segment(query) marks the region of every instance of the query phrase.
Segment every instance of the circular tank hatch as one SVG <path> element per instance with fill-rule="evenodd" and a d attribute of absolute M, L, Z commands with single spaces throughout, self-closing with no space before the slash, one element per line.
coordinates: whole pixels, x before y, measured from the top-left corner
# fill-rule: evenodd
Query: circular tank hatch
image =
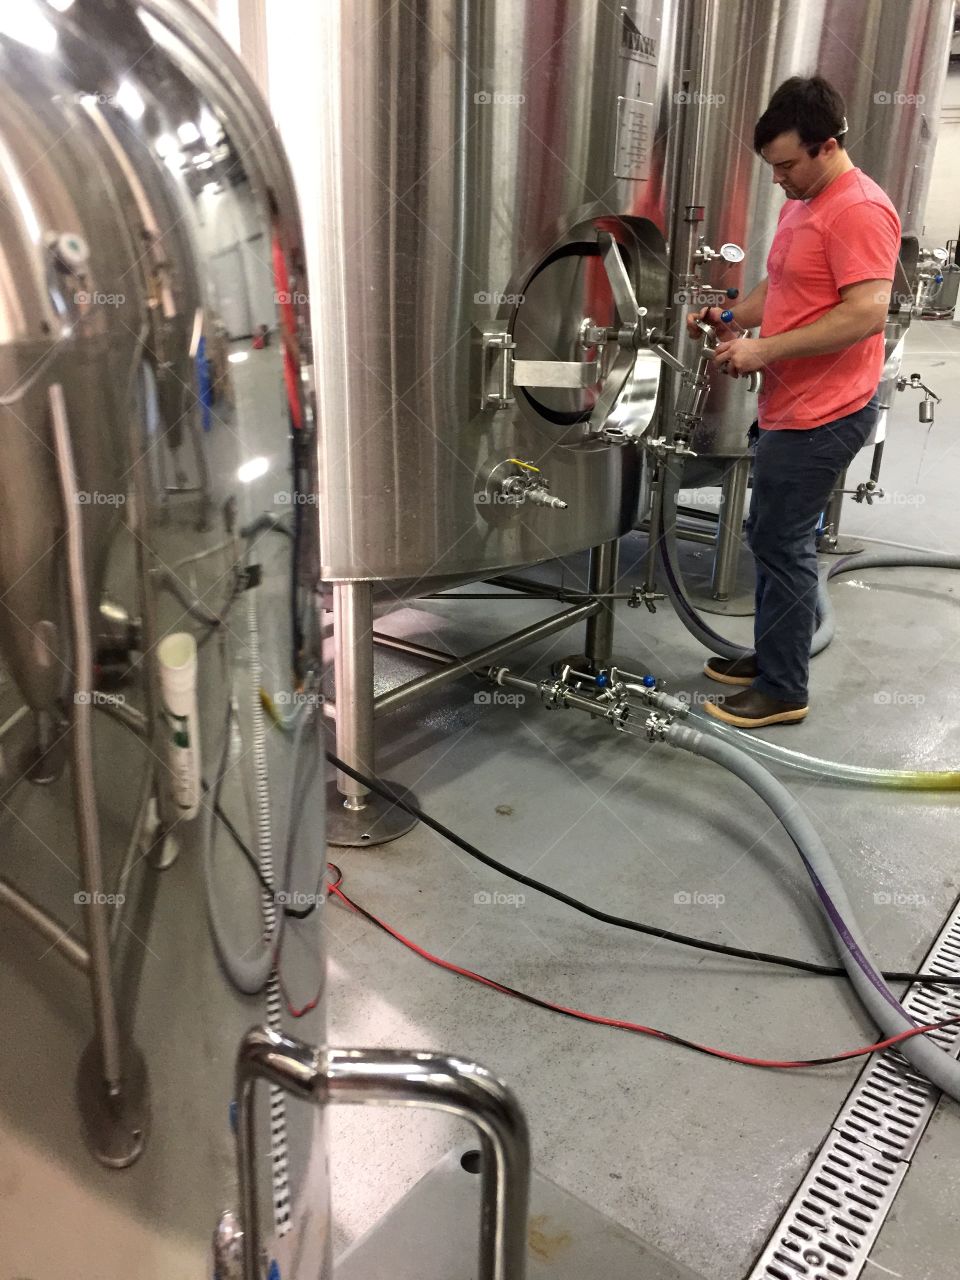
<path fill-rule="evenodd" d="M 583 345 L 582 335 L 585 320 L 599 327 L 611 327 L 634 319 L 619 316 L 598 241 L 600 231 L 612 233 L 631 280 L 639 305 L 648 309 L 644 324 L 662 330 L 667 285 L 665 244 L 652 224 L 630 225 L 620 219 L 599 219 L 578 226 L 535 267 L 523 288 L 513 317 L 512 332 L 517 362 L 565 362 L 567 379 L 583 385 L 525 385 L 516 387 L 518 402 L 525 403 L 541 418 L 562 426 L 588 422 L 602 393 L 616 390 L 609 380 L 622 382 L 614 412 L 618 426 L 632 435 L 646 428 L 653 410 L 660 371 L 659 359 L 639 353 L 636 363 L 612 341 L 601 348 Z M 545 366 L 544 381 L 558 374 Z"/>

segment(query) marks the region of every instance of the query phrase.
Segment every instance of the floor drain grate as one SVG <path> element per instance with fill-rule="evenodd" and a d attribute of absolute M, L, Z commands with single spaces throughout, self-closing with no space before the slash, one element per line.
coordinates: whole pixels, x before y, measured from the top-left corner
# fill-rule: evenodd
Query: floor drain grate
<path fill-rule="evenodd" d="M 747 1280 L 855 1280 L 860 1276 L 940 1095 L 898 1052 L 888 1049 L 868 1060 L 817 1155 Z M 917 1020 L 932 1022 L 960 1015 L 960 987 L 912 986 L 901 1003 Z M 924 972 L 960 978 L 960 904 L 956 906 L 925 959 Z M 929 1035 L 954 1058 L 960 1055 L 960 1026 Z"/>

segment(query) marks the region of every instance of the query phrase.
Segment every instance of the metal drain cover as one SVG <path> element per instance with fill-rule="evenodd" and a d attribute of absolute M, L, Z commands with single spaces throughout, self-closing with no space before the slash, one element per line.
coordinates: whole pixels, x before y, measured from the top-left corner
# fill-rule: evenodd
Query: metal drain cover
<path fill-rule="evenodd" d="M 859 1278 L 941 1094 L 892 1049 L 870 1057 L 771 1238 L 746 1280 L 855 1280 Z M 960 1015 L 960 988 L 927 985 L 911 987 L 901 1003 L 909 1014 L 924 1024 Z M 939 934 L 923 965 L 924 972 L 960 977 L 960 903 Z M 929 1038 L 954 1057 L 960 1055 L 960 1026 L 930 1033 Z"/>

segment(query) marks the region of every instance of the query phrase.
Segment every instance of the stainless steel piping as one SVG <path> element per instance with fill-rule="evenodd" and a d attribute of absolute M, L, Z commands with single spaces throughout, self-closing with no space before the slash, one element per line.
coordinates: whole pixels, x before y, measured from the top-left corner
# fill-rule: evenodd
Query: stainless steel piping
<path fill-rule="evenodd" d="M 576 606 L 550 618 L 536 623 L 458 659 L 455 663 L 382 694 L 373 701 L 377 714 L 393 710 L 437 689 L 462 676 L 482 670 L 496 660 L 530 644 L 546 638 L 592 616 L 603 607 L 598 601 Z"/>
<path fill-rule="evenodd" d="M 449 665 L 457 663 L 458 659 L 455 655 L 410 641 L 400 637 L 389 636 L 383 633 L 373 632 L 373 644 L 377 646 L 391 649 L 443 665 Z"/>
<path fill-rule="evenodd" d="M 61 923 L 4 878 L 0 877 L 0 906 L 8 907 L 21 917 L 73 966 L 83 972 L 90 973 L 90 956 L 88 950 L 69 936 L 69 927 Z"/>
<path fill-rule="evenodd" d="M 93 662 L 80 507 L 68 420 L 62 386 L 54 382 L 48 390 L 55 458 L 63 508 L 69 589 L 70 629 L 73 652 L 74 698 L 71 731 L 74 796 L 81 879 L 86 900 L 83 911 L 90 959 L 91 992 L 103 1078 L 110 1096 L 117 1095 L 122 1084 L 120 1037 L 111 969 L 108 908 L 106 902 L 93 768 L 92 721 Z"/>
<path fill-rule="evenodd" d="M 264 1028 L 253 1028 L 241 1043 L 236 1065 L 236 1094 L 239 1110 L 236 1141 L 241 1208 L 244 1280 L 260 1280 L 261 1242 L 256 1183 L 256 1084 L 264 1079 L 322 1108 L 334 1103 L 420 1107 L 443 1111 L 469 1120 L 479 1132 L 483 1156 L 479 1280 L 523 1280 L 525 1270 L 530 1161 L 529 1134 L 523 1113 L 511 1091 L 482 1065 L 437 1053 L 387 1049 L 323 1051 Z"/>
<path fill-rule="evenodd" d="M 716 540 L 716 549 L 711 586 L 713 598 L 722 601 L 727 600 L 735 588 L 742 533 L 744 508 L 751 465 L 750 456 L 735 460 L 725 471 L 721 486 L 720 512 Z"/>

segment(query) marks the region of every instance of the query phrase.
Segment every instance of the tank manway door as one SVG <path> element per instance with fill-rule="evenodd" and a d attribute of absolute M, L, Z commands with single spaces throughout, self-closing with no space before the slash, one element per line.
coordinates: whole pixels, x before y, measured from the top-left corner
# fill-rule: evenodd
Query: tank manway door
<path fill-rule="evenodd" d="M 502 409 L 516 402 L 531 408 L 539 419 L 565 427 L 582 422 L 590 434 L 640 435 L 653 415 L 661 364 L 649 348 L 661 339 L 666 289 L 662 240 L 649 223 L 638 229 L 609 218 L 618 233 L 591 224 L 560 245 L 537 266 L 521 292 L 509 327 L 484 334 L 484 403 L 488 409 Z"/>

